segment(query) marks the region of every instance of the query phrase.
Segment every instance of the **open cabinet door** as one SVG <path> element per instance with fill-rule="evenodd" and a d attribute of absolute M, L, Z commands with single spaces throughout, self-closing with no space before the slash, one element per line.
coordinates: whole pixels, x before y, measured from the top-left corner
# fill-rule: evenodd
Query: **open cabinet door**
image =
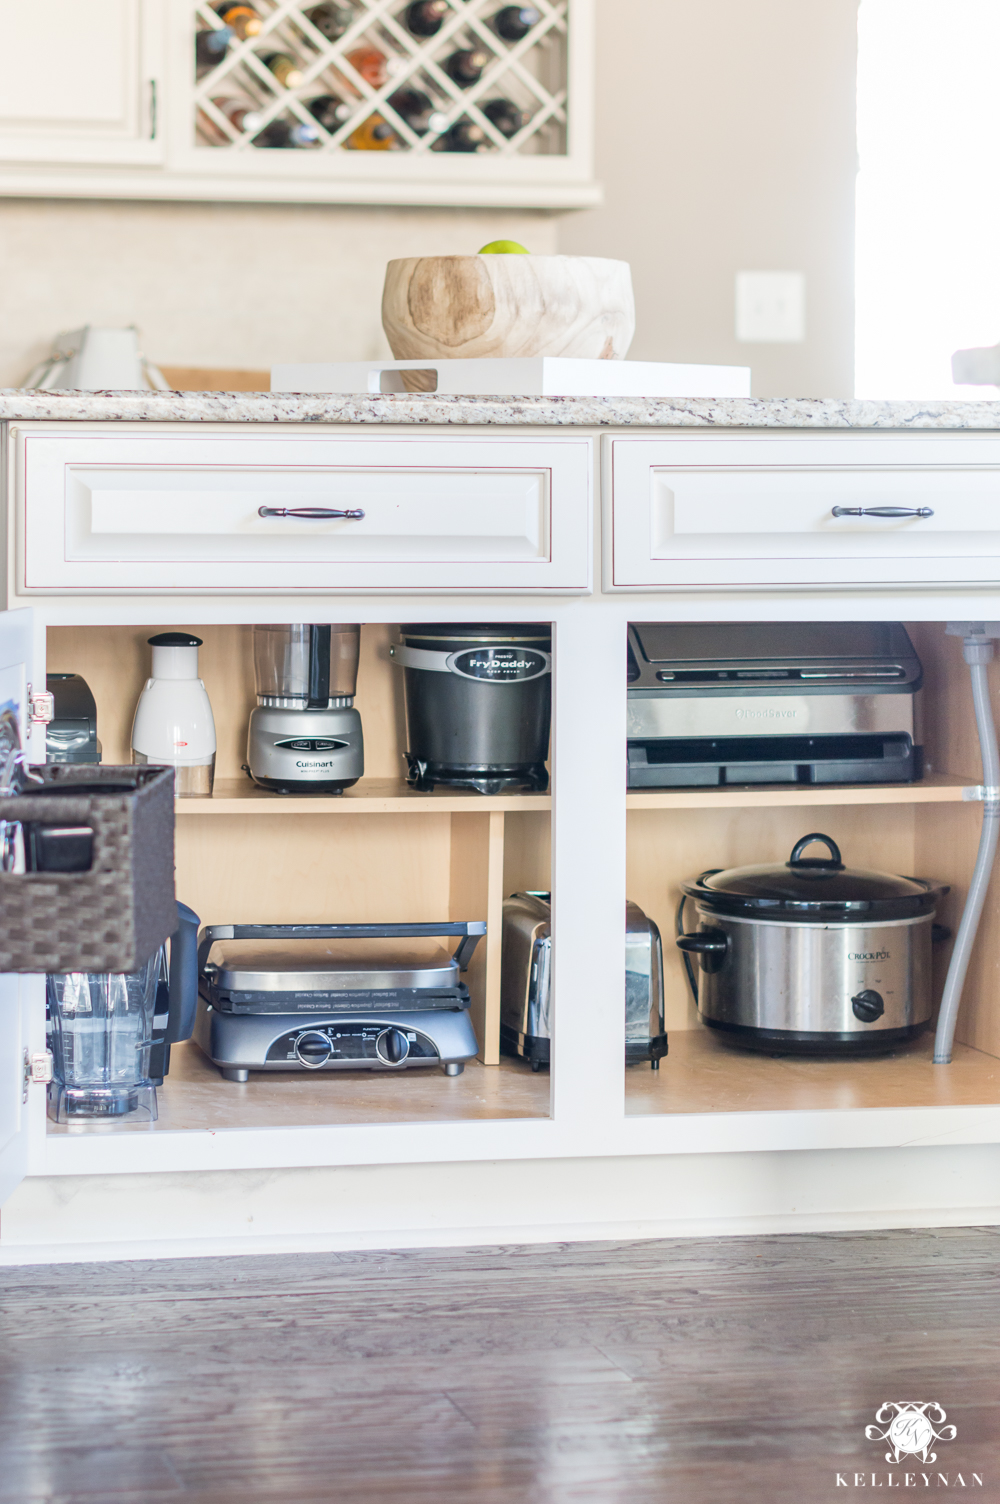
<path fill-rule="evenodd" d="M 0 1204 L 7 1198 L 26 1173 L 29 1129 L 28 1090 L 26 1075 L 30 1044 L 31 1002 L 38 997 L 38 978 L 4 973 L 0 977 Z M 29 685 L 32 681 L 34 615 L 30 609 L 0 612 L 0 737 L 15 735 L 27 751 L 30 731 Z M 0 910 L 0 925 L 5 921 Z"/>

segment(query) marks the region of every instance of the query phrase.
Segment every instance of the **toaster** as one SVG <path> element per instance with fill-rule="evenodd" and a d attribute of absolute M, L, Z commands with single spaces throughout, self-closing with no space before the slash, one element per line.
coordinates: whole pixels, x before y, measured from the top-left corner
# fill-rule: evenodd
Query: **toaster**
<path fill-rule="evenodd" d="M 503 904 L 501 983 L 501 1047 L 505 1053 L 527 1059 L 535 1072 L 550 1062 L 551 1016 L 551 896 L 548 892 L 529 891 L 512 894 Z M 655 1071 L 668 1048 L 664 1024 L 664 1003 L 662 947 L 658 928 L 635 903 L 626 902 L 625 993 L 625 1029 L 626 1065 L 648 1060 Z"/>

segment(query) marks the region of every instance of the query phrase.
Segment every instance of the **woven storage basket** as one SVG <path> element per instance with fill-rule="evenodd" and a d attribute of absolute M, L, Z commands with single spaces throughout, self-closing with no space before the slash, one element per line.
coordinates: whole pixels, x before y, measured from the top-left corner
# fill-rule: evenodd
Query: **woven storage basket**
<path fill-rule="evenodd" d="M 0 797 L 0 819 L 91 826 L 94 832 L 94 859 L 90 872 L 0 874 L 0 972 L 37 973 L 64 972 L 130 972 L 138 969 L 178 926 L 174 886 L 174 776 L 172 768 L 65 765 L 50 765 L 38 770 L 47 785 L 65 783 L 93 785 L 94 792 Z M 102 784 L 129 785 L 129 792 L 98 793 Z"/>

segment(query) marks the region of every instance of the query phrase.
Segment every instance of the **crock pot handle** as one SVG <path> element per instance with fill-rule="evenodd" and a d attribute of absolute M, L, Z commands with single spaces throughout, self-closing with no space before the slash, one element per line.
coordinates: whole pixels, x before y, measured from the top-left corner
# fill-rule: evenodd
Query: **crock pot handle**
<path fill-rule="evenodd" d="M 702 931 L 680 935 L 676 939 L 676 944 L 682 951 L 707 956 L 719 957 L 725 955 L 729 946 L 724 932 L 713 929 L 707 929 Z"/>
<path fill-rule="evenodd" d="M 796 842 L 793 848 L 787 865 L 791 867 L 800 864 L 804 865 L 806 860 L 810 866 L 820 865 L 831 868 L 842 869 L 843 864 L 839 848 L 833 839 L 822 833 L 809 833 Z M 821 859 L 803 859 L 802 854 L 805 849 L 814 842 L 821 842 L 826 846 L 830 854 L 829 862 Z"/>

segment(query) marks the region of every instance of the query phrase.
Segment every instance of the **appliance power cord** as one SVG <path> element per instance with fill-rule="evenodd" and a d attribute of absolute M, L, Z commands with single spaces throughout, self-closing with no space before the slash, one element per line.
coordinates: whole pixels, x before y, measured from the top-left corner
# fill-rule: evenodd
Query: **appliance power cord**
<path fill-rule="evenodd" d="M 1000 623 L 948 623 L 948 634 L 964 636 L 963 655 L 970 669 L 974 708 L 982 760 L 984 805 L 981 836 L 972 878 L 947 975 L 936 1030 L 933 1060 L 935 1064 L 951 1063 L 955 1030 L 964 983 L 983 908 L 1000 838 L 1000 752 L 989 696 L 988 665 L 994 656 L 994 639 L 1000 636 Z"/>

